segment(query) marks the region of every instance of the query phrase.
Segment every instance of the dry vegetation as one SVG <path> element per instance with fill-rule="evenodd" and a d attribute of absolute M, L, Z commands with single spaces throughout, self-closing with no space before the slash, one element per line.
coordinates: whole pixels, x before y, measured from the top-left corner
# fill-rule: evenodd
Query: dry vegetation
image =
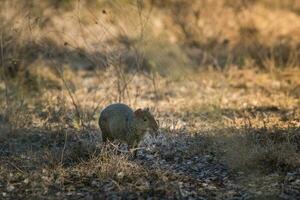
<path fill-rule="evenodd" d="M 212 1 L 208 0 L 120 1 L 91 0 L 79 1 L 37 1 L 3 0 L 0 5 L 0 199 L 120 199 L 145 199 L 149 197 L 156 199 L 300 199 L 300 18 L 300 2 L 295 0 L 278 1 L 264 0 L 239 1 L 227 0 Z M 145 141 L 144 148 L 135 156 L 122 150 L 122 144 L 101 144 L 101 134 L 97 122 L 100 110 L 108 104 L 116 101 L 126 103 L 132 107 L 149 107 L 160 121 L 161 135 L 153 142 Z"/>

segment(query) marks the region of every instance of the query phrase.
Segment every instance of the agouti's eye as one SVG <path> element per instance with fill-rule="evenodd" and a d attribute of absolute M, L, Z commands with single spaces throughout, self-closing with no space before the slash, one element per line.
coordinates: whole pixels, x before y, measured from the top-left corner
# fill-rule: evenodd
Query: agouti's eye
<path fill-rule="evenodd" d="M 147 120 L 147 118 L 145 118 L 142 120 L 146 122 Z"/>

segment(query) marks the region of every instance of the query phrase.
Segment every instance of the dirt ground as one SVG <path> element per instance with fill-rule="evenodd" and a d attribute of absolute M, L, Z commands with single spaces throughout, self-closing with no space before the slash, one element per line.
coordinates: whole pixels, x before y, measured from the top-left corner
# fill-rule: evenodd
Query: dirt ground
<path fill-rule="evenodd" d="M 115 98 L 111 88 L 112 75 L 103 74 L 109 80 L 100 79 L 86 72 L 76 73 L 69 71 L 69 76 L 76 86 L 73 96 L 77 106 L 75 107 L 66 89 L 60 90 L 54 89 L 41 92 L 39 96 L 28 97 L 21 105 L 11 105 L 9 119 L 1 116 L 1 136 L 0 155 L 1 163 L 0 184 L 1 194 L 4 199 L 20 198 L 65 199 L 105 198 L 114 199 L 122 198 L 187 199 L 253 199 L 276 198 L 297 199 L 299 195 L 299 119 L 299 100 L 293 84 L 288 82 L 298 81 L 299 70 L 285 70 L 277 74 L 264 73 L 253 70 L 231 70 L 227 72 L 205 71 L 190 75 L 191 80 L 171 82 L 157 77 L 157 86 L 155 90 L 152 81 L 142 76 L 133 76 L 125 102 L 134 108 L 148 106 L 160 122 L 160 135 L 156 138 L 147 138 L 135 157 L 131 153 L 121 152 L 118 144 L 103 144 L 97 122 L 100 110 L 111 101 L 107 96 Z M 75 110 L 79 109 L 79 118 Z M 88 89 L 86 84 L 92 85 Z"/>
<path fill-rule="evenodd" d="M 33 0 L 28 4 L 18 0 L 0 2 L 0 199 L 232 199 L 300 199 L 300 31 L 300 6 L 298 1 L 288 0 L 284 2 L 264 0 L 248 1 L 221 0 L 217 2 L 192 0 L 188 3 L 183 0 L 149 1 L 114 1 L 96 0 L 72 2 L 48 0 L 43 3 Z M 100 111 L 112 102 L 124 102 L 134 109 L 148 107 L 158 121 L 160 127 L 158 137 L 146 135 L 135 155 L 128 150 L 126 144 L 114 143 L 103 143 L 98 123 Z"/>

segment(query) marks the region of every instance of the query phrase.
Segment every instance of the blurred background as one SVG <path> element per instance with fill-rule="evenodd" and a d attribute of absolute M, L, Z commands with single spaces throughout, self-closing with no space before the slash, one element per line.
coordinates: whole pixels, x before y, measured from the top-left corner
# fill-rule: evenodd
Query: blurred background
<path fill-rule="evenodd" d="M 294 195 L 298 190 L 291 190 L 300 178 L 299 173 L 292 171 L 300 167 L 300 130 L 300 0 L 292 0 L 143 0 L 0 0 L 0 140 L 15 165 L 22 167 L 31 166 L 33 173 L 36 166 L 62 166 L 61 170 L 65 170 L 64 165 L 88 159 L 96 147 L 88 140 L 85 147 L 75 141 L 66 142 L 65 133 L 85 136 L 89 134 L 93 142 L 101 140 L 97 121 L 100 110 L 111 102 L 123 102 L 134 108 L 148 106 L 160 122 L 161 127 L 165 134 L 179 141 L 178 134 L 189 138 L 197 144 L 189 147 L 189 153 L 200 155 L 208 153 L 218 160 L 226 163 L 230 169 L 239 171 L 238 176 L 242 177 L 239 183 L 251 194 L 261 190 L 263 194 L 276 195 L 282 193 Z M 41 153 L 32 155 L 37 161 L 29 164 L 18 152 L 25 152 L 36 144 L 35 151 Z M 257 176 L 249 177 L 243 172 L 262 173 L 260 180 Z M 62 149 L 67 154 L 63 157 L 56 156 L 57 151 Z M 289 180 L 288 173 L 297 174 L 298 179 Z M 43 163 L 42 155 L 47 157 L 50 163 Z M 12 169 L 3 166 L 7 171 L 6 177 Z M 108 172 L 101 170 L 101 177 Z M 266 188 L 262 189 L 258 183 L 262 183 Z M 0 158 L 6 160 L 4 153 Z M 101 162 L 110 163 L 109 159 Z"/>
<path fill-rule="evenodd" d="M 120 65 L 127 71 L 133 70 L 152 72 L 154 71 L 164 76 L 168 75 L 181 76 L 183 71 L 192 71 L 210 67 L 221 70 L 225 70 L 231 67 L 245 68 L 250 66 L 265 70 L 280 69 L 299 65 L 299 21 L 300 3 L 296 0 L 280 1 L 260 0 L 242 1 L 222 0 L 217 2 L 208 0 L 198 1 L 191 1 L 169 0 L 163 2 L 154 0 L 140 1 L 130 1 L 80 0 L 76 1 L 66 0 L 59 1 L 53 0 L 40 1 L 34 0 L 25 1 L 1 1 L 1 32 L 2 66 L 6 66 L 9 75 L 14 76 L 21 71 L 27 71 L 36 66 L 51 67 L 55 64 L 66 66 L 77 70 L 85 70 L 106 69 L 113 65 Z"/>

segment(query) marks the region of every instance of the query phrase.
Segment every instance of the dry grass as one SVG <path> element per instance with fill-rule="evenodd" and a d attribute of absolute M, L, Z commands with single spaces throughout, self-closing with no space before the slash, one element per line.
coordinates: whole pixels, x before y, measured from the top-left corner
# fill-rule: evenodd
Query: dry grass
<path fill-rule="evenodd" d="M 218 162 L 224 163 L 242 187 L 251 192 L 262 191 L 276 196 L 280 191 L 280 183 L 287 173 L 300 167 L 300 78 L 299 34 L 300 19 L 297 1 L 288 1 L 270 5 L 270 1 L 242 1 L 238 3 L 226 0 L 216 2 L 208 1 L 191 1 L 191 5 L 172 0 L 163 2 L 146 0 L 144 5 L 123 1 L 99 1 L 93 10 L 93 1 L 68 7 L 70 1 L 64 1 L 66 8 L 56 11 L 52 9 L 57 4 L 36 5 L 33 0 L 33 8 L 21 3 L 13 7 L 9 1 L 5 1 L 0 9 L 0 74 L 0 197 L 11 198 L 25 196 L 29 198 L 75 198 L 105 194 L 107 198 L 117 196 L 130 197 L 145 196 L 183 198 L 180 184 L 191 182 L 199 187 L 193 196 L 207 192 L 206 198 L 219 198 L 207 186 L 185 174 L 177 174 L 171 170 L 157 169 L 146 164 L 128 154 L 117 151 L 114 145 L 103 145 L 97 122 L 99 111 L 109 103 L 120 101 L 134 107 L 149 107 L 159 119 L 162 131 L 176 146 L 167 146 L 157 152 L 164 159 L 173 162 L 175 157 L 183 158 L 212 155 Z M 217 193 L 222 193 L 222 189 L 215 185 Z M 260 182 L 270 186 L 262 189 Z M 43 13 L 41 8 L 47 8 Z"/>
<path fill-rule="evenodd" d="M 165 155 L 165 158 L 198 155 L 212 154 L 225 163 L 234 171 L 243 172 L 245 177 L 251 176 L 254 172 L 266 175 L 276 173 L 283 174 L 299 167 L 299 99 L 294 97 L 293 84 L 281 88 L 277 85 L 284 85 L 287 79 L 283 78 L 278 79 L 268 72 L 256 72 L 252 69 L 244 70 L 236 70 L 232 69 L 227 72 L 205 71 L 190 75 L 191 80 L 172 82 L 163 77 L 158 78 L 158 87 L 156 92 L 150 86 L 153 82 L 146 77 L 137 74 L 128 86 L 128 97 L 125 102 L 134 107 L 150 107 L 160 121 L 161 128 L 165 133 L 170 135 L 183 134 L 194 139 L 196 143 L 189 145 L 184 155 L 176 154 Z M 96 179 L 117 181 L 114 191 L 134 191 L 137 183 L 146 184 L 143 180 L 147 180 L 157 173 L 169 173 L 167 172 L 156 172 L 138 164 L 127 155 L 123 155 L 112 149 L 103 149 L 97 122 L 99 109 L 112 102 L 119 89 L 113 86 L 109 93 L 113 97 L 105 99 L 99 104 L 96 100 L 107 94 L 107 88 L 111 88 L 110 84 L 113 79 L 107 72 L 98 72 L 108 79 L 104 80 L 93 76 L 89 76 L 89 84 L 99 86 L 88 90 L 84 84 L 89 72 L 65 72 L 69 75 L 67 81 L 72 81 L 76 88 L 73 93 L 79 108 L 82 124 L 79 123 L 71 98 L 61 82 L 61 90 L 53 89 L 34 97 L 26 96 L 23 105 L 18 107 L 14 104 L 16 100 L 10 100 L 11 108 L 19 108 L 9 112 L 6 135 L 1 134 L 3 159 L 12 164 L 4 164 L 6 171 L 21 171 L 23 175 L 34 173 L 38 176 L 43 174 L 37 169 L 46 168 L 51 173 L 57 173 L 59 178 L 69 180 L 68 184 L 63 181 L 62 185 L 77 185 L 72 174 L 75 173 L 78 179 L 85 178 L 89 181 Z M 287 76 L 289 80 L 297 81 L 299 71 L 295 69 Z M 145 194 L 152 190 L 152 186 L 142 185 L 139 191 Z M 173 190 L 170 182 L 162 182 L 166 190 Z M 157 91 L 163 98 L 154 98 Z M 243 179 L 240 183 L 246 185 L 250 183 Z M 173 139 L 180 143 L 180 136 Z M 104 187 L 102 180 L 98 184 Z M 285 69 L 284 73 L 288 74 L 289 70 Z M 9 157 L 5 156 L 7 150 Z M 255 72 L 255 77 L 250 74 Z"/>

